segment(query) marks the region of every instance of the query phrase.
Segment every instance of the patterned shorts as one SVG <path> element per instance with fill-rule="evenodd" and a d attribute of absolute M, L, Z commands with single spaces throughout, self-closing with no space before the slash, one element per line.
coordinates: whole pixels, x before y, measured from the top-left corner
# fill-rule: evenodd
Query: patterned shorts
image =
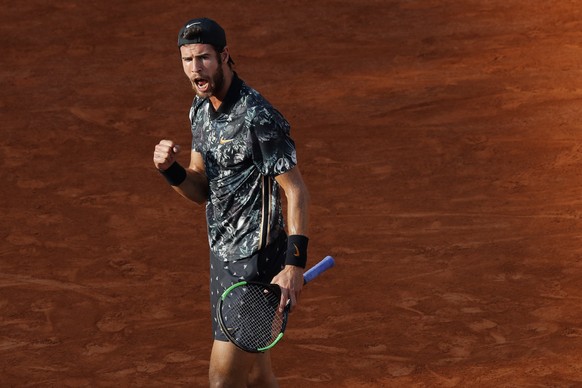
<path fill-rule="evenodd" d="M 228 341 L 227 337 L 223 334 L 216 316 L 216 306 L 218 301 L 224 290 L 233 284 L 243 280 L 250 281 L 256 281 L 269 283 L 275 275 L 279 273 L 284 267 L 287 239 L 286 233 L 282 233 L 274 242 L 252 256 L 238 260 L 234 262 L 225 262 L 211 251 L 210 254 L 210 299 L 211 305 L 212 327 L 215 340 Z"/>

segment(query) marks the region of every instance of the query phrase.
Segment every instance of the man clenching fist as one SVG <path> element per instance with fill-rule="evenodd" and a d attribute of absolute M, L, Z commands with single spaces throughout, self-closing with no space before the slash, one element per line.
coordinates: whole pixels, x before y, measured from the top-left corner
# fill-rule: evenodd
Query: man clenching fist
<path fill-rule="evenodd" d="M 180 146 L 176 144 L 171 140 L 161 140 L 155 147 L 153 158 L 154 165 L 158 170 L 170 184 L 174 190 L 184 197 L 197 203 L 201 204 L 205 202 L 208 194 L 208 184 L 204 170 L 204 166 L 201 154 L 192 152 L 190 166 L 186 169 L 176 161 L 176 156 L 180 150 Z"/>

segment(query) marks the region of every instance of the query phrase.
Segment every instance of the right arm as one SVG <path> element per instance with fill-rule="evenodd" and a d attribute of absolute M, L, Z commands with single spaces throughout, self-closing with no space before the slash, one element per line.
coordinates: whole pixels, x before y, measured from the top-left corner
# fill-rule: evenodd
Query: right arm
<path fill-rule="evenodd" d="M 204 164 L 202 155 L 198 152 L 192 150 L 190 164 L 186 170 L 185 168 L 186 175 L 184 180 L 177 185 L 171 187 L 183 197 L 199 204 L 206 202 L 208 193 L 208 182 L 205 173 Z M 180 147 L 170 140 L 162 140 L 155 148 L 153 161 L 156 168 L 162 172 L 166 171 L 171 166 L 176 162 L 176 155 L 179 151 Z"/>

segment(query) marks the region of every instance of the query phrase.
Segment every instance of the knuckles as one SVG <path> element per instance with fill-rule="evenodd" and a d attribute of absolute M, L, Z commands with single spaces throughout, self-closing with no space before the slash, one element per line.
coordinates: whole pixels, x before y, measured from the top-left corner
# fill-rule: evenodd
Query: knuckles
<path fill-rule="evenodd" d="M 171 141 L 167 140 L 162 140 L 155 146 L 154 151 L 153 160 L 157 168 L 163 168 L 170 164 L 174 161 L 174 155 L 175 153 L 173 148 L 177 146 Z"/>

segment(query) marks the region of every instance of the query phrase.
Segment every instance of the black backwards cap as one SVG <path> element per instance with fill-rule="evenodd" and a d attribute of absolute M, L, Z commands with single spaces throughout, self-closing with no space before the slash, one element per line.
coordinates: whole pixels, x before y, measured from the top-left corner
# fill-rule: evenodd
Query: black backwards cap
<path fill-rule="evenodd" d="M 219 24 L 212 20 L 207 18 L 198 18 L 187 21 L 180 30 L 178 37 L 178 47 L 188 44 L 209 44 L 222 49 L 226 46 L 226 35 L 224 29 Z"/>

